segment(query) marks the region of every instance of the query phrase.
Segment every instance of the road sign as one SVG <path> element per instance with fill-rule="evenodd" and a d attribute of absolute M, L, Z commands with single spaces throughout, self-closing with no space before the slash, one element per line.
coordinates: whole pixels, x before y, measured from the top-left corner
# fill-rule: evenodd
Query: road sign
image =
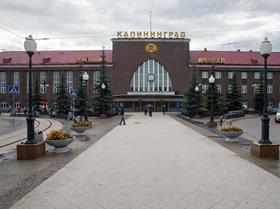
<path fill-rule="evenodd" d="M 9 94 L 12 95 L 19 95 L 19 87 L 14 85 L 10 85 L 12 86 L 9 86 Z"/>
<path fill-rule="evenodd" d="M 76 97 L 77 96 L 77 92 L 73 89 L 72 91 L 71 89 L 71 95 L 72 97 Z"/>

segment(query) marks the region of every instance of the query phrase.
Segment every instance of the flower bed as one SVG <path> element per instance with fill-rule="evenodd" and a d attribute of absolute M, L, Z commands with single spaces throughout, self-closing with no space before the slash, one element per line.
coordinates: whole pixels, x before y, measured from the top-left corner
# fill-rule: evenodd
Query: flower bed
<path fill-rule="evenodd" d="M 73 142 L 74 138 L 71 134 L 58 130 L 53 130 L 47 134 L 47 137 L 45 141 L 48 145 L 55 147 L 55 149 L 51 152 L 58 153 L 64 153 L 70 151 L 71 149 L 67 147 L 69 144 Z"/>
<path fill-rule="evenodd" d="M 242 133 L 243 135 L 243 130 L 240 128 L 231 126 L 229 127 L 224 127 L 220 128 L 220 132 L 224 137 L 229 138 L 235 138 L 241 135 Z"/>
<path fill-rule="evenodd" d="M 71 127 L 77 128 L 78 127 L 91 127 L 92 126 L 92 122 L 90 121 L 81 121 L 79 122 L 73 123 Z"/>
<path fill-rule="evenodd" d="M 50 132 L 47 135 L 47 140 L 63 140 L 71 138 L 73 138 L 73 136 L 69 133 L 58 130 L 54 130 Z"/>

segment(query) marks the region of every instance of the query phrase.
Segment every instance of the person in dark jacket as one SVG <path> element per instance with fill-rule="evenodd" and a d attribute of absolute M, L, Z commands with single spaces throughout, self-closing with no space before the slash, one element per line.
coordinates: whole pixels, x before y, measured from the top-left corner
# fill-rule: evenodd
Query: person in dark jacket
<path fill-rule="evenodd" d="M 145 105 L 144 108 L 144 114 L 146 117 L 148 110 L 147 105 Z"/>
<path fill-rule="evenodd" d="M 126 125 L 124 114 L 124 107 L 122 103 L 120 103 L 120 107 L 119 110 L 121 118 L 121 121 L 120 119 L 119 125 L 122 125 L 123 122 L 123 125 Z"/>
<path fill-rule="evenodd" d="M 152 117 L 153 107 L 150 103 L 148 106 L 148 112 L 150 117 Z"/>
<path fill-rule="evenodd" d="M 163 104 L 162 109 L 163 115 L 165 115 L 167 110 L 166 106 L 167 105 Z"/>

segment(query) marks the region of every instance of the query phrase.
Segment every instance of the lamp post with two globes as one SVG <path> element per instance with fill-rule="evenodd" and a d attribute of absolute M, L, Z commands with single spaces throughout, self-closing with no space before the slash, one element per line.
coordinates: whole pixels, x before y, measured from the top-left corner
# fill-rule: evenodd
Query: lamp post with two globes
<path fill-rule="evenodd" d="M 86 97 L 87 99 L 87 82 L 89 78 L 89 74 L 88 76 L 87 72 L 84 72 L 83 77 L 84 82 L 85 80 L 85 91 Z M 85 103 L 85 109 L 84 107 L 85 114 L 84 112 L 85 117 L 85 121 L 89 120 L 88 119 L 88 103 L 86 99 Z"/>
<path fill-rule="evenodd" d="M 36 142 L 34 139 L 34 115 L 32 111 L 32 57 L 35 53 L 37 48 L 37 45 L 35 41 L 32 37 L 32 35 L 28 35 L 30 36 L 25 40 L 24 45 L 25 50 L 29 57 L 29 63 L 28 86 L 28 115 L 26 119 L 27 123 L 27 139 L 25 142 L 25 144 L 35 144 Z"/>
<path fill-rule="evenodd" d="M 213 108 L 214 110 L 213 103 L 213 93 L 215 92 L 213 92 L 215 80 L 215 78 L 212 73 L 211 76 L 209 78 L 209 82 L 211 86 L 212 87 L 210 87 L 212 91 L 209 93 L 211 93 L 210 108 L 210 121 L 208 122 L 208 126 L 209 128 L 213 128 L 217 127 L 217 123 L 214 120 L 214 112 Z"/>
<path fill-rule="evenodd" d="M 272 51 L 272 45 L 268 38 L 265 38 L 263 42 L 261 43 L 260 48 L 260 52 L 264 59 L 264 94 L 263 111 L 263 115 L 261 119 L 262 121 L 262 131 L 261 140 L 258 142 L 261 144 L 272 144 L 272 143 L 269 139 L 269 122 L 270 120 L 268 116 L 267 107 L 267 60 L 270 55 L 270 54 Z"/>

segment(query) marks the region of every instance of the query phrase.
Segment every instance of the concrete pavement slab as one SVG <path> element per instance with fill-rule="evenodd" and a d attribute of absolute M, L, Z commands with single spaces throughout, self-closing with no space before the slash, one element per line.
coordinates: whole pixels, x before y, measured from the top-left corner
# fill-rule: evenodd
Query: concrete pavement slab
<path fill-rule="evenodd" d="M 253 208 L 280 208 L 280 180 L 274 176 L 253 164 L 239 157 L 235 154 L 168 116 L 157 114 L 150 118 L 141 114 L 134 114 L 129 119 L 126 126 L 118 126 L 106 135 L 99 141 L 15 204 L 12 208 L 57 208 L 104 208 L 108 209 L 155 208 L 166 208 L 170 209 L 191 208 L 201 209 L 206 208 L 240 208 L 244 209 Z"/>

